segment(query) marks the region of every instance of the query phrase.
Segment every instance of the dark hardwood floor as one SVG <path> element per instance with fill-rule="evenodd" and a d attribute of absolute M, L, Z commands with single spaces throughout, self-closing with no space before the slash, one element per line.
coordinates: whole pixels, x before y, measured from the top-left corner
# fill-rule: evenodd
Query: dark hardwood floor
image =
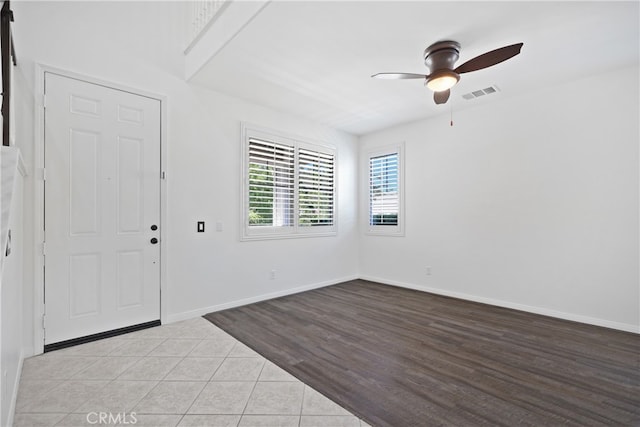
<path fill-rule="evenodd" d="M 358 280 L 294 295 L 209 314 L 206 318 L 292 374 L 374 426 L 395 427 L 445 425 L 466 426 L 631 425 L 640 425 L 640 336 L 634 334 Z"/>

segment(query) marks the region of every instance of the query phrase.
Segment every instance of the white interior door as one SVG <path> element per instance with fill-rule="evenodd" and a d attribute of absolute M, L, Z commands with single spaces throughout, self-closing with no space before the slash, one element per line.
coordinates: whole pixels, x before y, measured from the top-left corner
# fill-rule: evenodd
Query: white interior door
<path fill-rule="evenodd" d="M 47 72 L 45 80 L 45 345 L 160 319 L 160 101 L 123 91 Z"/>

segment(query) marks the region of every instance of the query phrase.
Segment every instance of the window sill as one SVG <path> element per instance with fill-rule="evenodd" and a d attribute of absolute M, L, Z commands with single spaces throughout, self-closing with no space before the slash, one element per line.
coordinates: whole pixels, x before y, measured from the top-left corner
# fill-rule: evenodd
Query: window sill
<path fill-rule="evenodd" d="M 324 237 L 328 237 L 337 236 L 337 230 L 332 231 L 328 231 L 308 233 L 299 233 L 277 234 L 271 234 L 267 233 L 259 234 L 245 234 L 241 235 L 240 240 L 243 241 L 250 241 L 273 240 L 279 240 L 294 239 L 305 238 Z"/>
<path fill-rule="evenodd" d="M 373 229 L 369 228 L 365 233 L 366 235 L 373 236 L 378 236 L 399 237 L 404 237 L 405 235 L 404 230 L 400 229 L 398 229 L 394 227 L 394 229 Z"/>

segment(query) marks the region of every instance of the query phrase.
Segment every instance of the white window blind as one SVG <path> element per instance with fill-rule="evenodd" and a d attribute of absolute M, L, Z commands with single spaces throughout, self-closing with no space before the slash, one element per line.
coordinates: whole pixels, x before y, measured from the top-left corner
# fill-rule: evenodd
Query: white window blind
<path fill-rule="evenodd" d="M 299 226 L 332 226 L 334 222 L 334 155 L 301 148 L 298 153 L 298 176 Z"/>
<path fill-rule="evenodd" d="M 289 238 L 295 237 L 336 235 L 337 229 L 336 189 L 336 169 L 337 165 L 335 148 L 298 139 L 293 136 L 242 124 L 243 181 L 242 218 L 241 240 Z"/>
<path fill-rule="evenodd" d="M 295 174 L 294 162 L 295 156 L 294 147 L 267 141 L 255 139 L 249 139 L 249 165 L 248 169 L 249 177 L 249 225 L 253 227 L 282 227 L 294 225 L 294 196 Z"/>
<path fill-rule="evenodd" d="M 397 226 L 400 206 L 399 201 L 399 157 L 397 152 L 369 158 L 369 226 Z"/>

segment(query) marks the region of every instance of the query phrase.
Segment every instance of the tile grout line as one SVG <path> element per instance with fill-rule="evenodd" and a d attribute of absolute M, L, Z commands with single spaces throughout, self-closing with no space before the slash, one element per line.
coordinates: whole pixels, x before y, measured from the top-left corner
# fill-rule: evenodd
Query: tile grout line
<path fill-rule="evenodd" d="M 302 417 L 304 406 L 304 400 L 307 387 L 307 385 L 303 382 L 302 381 L 303 386 L 302 397 L 300 407 L 300 412 L 298 420 L 298 427 L 300 427 L 302 423 Z"/>
<path fill-rule="evenodd" d="M 188 357 L 188 355 L 201 343 L 198 343 L 185 355 L 170 369 L 167 372 L 147 394 L 141 399 L 138 402 L 132 409 L 132 411 L 154 390 L 161 384 L 162 384 L 171 372 L 176 369 L 177 366 Z M 190 408 L 193 404 L 193 401 L 190 406 L 185 410 L 185 413 L 181 414 L 176 414 L 181 416 L 176 425 L 176 427 L 178 426 Z M 154 350 L 159 347 L 165 342 L 172 338 L 168 337 L 161 343 L 149 352 L 147 357 L 154 357 L 149 355 Z M 198 394 L 198 396 L 204 390 L 204 386 L 203 388 Z M 204 339 L 201 339 L 200 342 L 204 341 Z M 161 357 L 160 355 L 155 357 Z M 168 357 L 173 357 L 171 356 L 165 356 Z"/>
<path fill-rule="evenodd" d="M 259 379 L 266 364 L 267 359 L 260 355 L 264 360 L 262 367 L 255 381 L 252 389 L 248 396 L 247 401 L 244 406 L 238 425 L 241 423 L 244 416 L 250 400 L 256 388 Z M 236 345 L 241 342 L 239 340 L 235 340 L 237 341 Z"/>
<path fill-rule="evenodd" d="M 185 411 L 180 420 L 176 426 L 178 426 L 184 417 L 188 414 L 190 410 L 211 381 L 217 371 L 218 371 L 225 361 L 235 345 L 235 342 L 233 347 L 232 346 L 225 356 L 222 361 L 214 371 L 206 382 L 204 387 L 200 391 Z M 189 354 L 193 353 L 200 344 L 198 344 L 185 356 L 185 360 Z M 208 338 L 202 338 L 201 343 L 205 341 Z"/>

